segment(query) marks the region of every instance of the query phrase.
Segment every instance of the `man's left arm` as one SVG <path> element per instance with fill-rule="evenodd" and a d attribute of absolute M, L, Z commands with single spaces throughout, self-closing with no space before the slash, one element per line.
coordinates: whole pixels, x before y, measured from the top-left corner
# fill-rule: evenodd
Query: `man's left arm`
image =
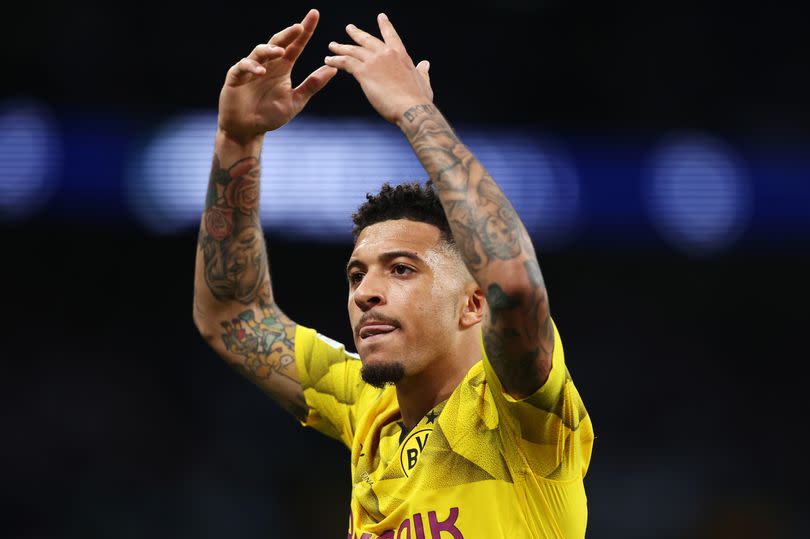
<path fill-rule="evenodd" d="M 505 195 L 480 163 L 460 141 L 444 117 L 432 103 L 433 95 L 428 76 L 429 63 L 424 61 L 414 64 L 392 24 L 383 13 L 377 17 L 382 40 L 350 24 L 345 29 L 355 44 L 330 43 L 329 48 L 337 56 L 328 56 L 324 63 L 352 74 L 360 84 L 370 103 L 382 117 L 401 128 L 433 182 L 466 265 L 487 297 L 489 308 L 483 323 L 484 344 L 487 355 L 505 390 L 514 397 L 521 398 L 532 394 L 544 384 L 551 370 L 554 335 L 546 290 L 532 242 L 523 224 Z"/>
<path fill-rule="evenodd" d="M 430 177 L 447 216 L 455 240 L 469 270 L 485 294 L 488 306 L 482 328 L 486 353 L 505 390 L 515 398 L 527 397 L 543 385 L 551 369 L 554 337 L 547 292 L 531 239 L 513 206 L 483 166 L 459 139 L 441 113 L 432 104 L 421 104 L 407 110 L 398 123 Z"/>

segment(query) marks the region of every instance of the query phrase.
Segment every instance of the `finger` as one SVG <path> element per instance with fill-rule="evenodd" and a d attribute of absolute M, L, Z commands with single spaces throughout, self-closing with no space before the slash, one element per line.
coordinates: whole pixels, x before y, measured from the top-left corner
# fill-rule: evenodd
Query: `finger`
<path fill-rule="evenodd" d="M 429 73 L 430 63 L 426 60 L 422 60 L 417 64 L 416 69 L 425 79 L 426 81 L 430 81 Z"/>
<path fill-rule="evenodd" d="M 312 73 L 300 84 L 293 90 L 293 98 L 296 103 L 296 107 L 300 110 L 304 107 L 311 97 L 319 91 L 336 75 L 339 70 L 334 67 L 325 65 L 320 67 Z"/>
<path fill-rule="evenodd" d="M 354 45 L 340 44 L 333 41 L 329 43 L 328 47 L 330 51 L 337 55 L 350 56 L 359 60 L 364 61 L 372 54 L 367 49 Z"/>
<path fill-rule="evenodd" d="M 315 9 L 311 9 L 304 18 L 300 24 L 302 28 L 302 32 L 287 46 L 284 57 L 291 62 L 295 62 L 312 36 L 319 20 L 319 12 Z"/>
<path fill-rule="evenodd" d="M 378 15 L 378 24 L 385 43 L 391 47 L 406 53 L 406 50 L 400 37 L 394 28 L 394 27 L 384 12 Z"/>
<path fill-rule="evenodd" d="M 278 58 L 284 55 L 285 49 L 276 45 L 266 44 L 258 44 L 253 50 L 248 57 L 249 58 L 261 64 L 262 63 Z"/>
<path fill-rule="evenodd" d="M 230 84 L 240 84 L 251 80 L 253 77 L 263 75 L 267 70 L 258 62 L 250 58 L 243 58 L 229 69 L 227 76 L 227 82 Z"/>
<path fill-rule="evenodd" d="M 373 51 L 377 51 L 385 45 L 381 40 L 370 34 L 360 29 L 353 24 L 349 24 L 346 28 L 348 35 L 359 45 L 367 48 Z"/>
<path fill-rule="evenodd" d="M 336 68 L 353 74 L 361 65 L 360 61 L 350 56 L 326 56 L 324 62 L 328 66 Z"/>
<path fill-rule="evenodd" d="M 286 47 L 296 39 L 304 29 L 301 23 L 296 23 L 273 35 L 268 42 L 268 44 L 278 45 L 276 46 Z"/>

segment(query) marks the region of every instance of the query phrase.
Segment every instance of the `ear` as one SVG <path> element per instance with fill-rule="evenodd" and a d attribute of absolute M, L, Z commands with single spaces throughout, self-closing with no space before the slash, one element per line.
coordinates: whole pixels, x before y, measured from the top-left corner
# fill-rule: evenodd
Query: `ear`
<path fill-rule="evenodd" d="M 463 306 L 459 323 L 461 329 L 466 329 L 475 325 L 481 322 L 483 318 L 485 305 L 485 295 L 477 283 L 473 282 L 465 286 L 465 302 Z"/>

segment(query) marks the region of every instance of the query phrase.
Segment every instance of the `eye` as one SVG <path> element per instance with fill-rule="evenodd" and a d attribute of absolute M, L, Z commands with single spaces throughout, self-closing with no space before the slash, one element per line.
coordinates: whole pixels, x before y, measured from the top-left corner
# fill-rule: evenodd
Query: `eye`
<path fill-rule="evenodd" d="M 400 276 L 404 276 L 413 273 L 413 269 L 403 264 L 396 264 L 393 268 L 394 273 Z"/>
<path fill-rule="evenodd" d="M 358 271 L 359 272 L 355 272 L 351 273 L 348 277 L 349 281 L 352 285 L 355 285 L 359 283 L 362 279 L 364 275 L 363 273 Z"/>

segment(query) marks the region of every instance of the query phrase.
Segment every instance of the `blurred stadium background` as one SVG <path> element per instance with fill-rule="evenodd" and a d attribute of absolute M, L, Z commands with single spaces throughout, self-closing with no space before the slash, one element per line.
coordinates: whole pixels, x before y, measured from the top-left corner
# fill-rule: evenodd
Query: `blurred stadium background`
<path fill-rule="evenodd" d="M 322 5 L 111 3 L 24 4 L 0 34 L 3 81 L 0 98 L 0 225 L 2 232 L 3 319 L 0 512 L 4 537 L 242 537 L 344 537 L 349 497 L 349 455 L 337 443 L 305 430 L 217 358 L 197 334 L 191 319 L 192 277 L 197 228 L 210 166 L 218 91 L 228 66 L 312 7 L 321 9 L 321 25 L 295 70 L 297 81 L 319 65 L 331 40 L 344 40 L 346 22 L 372 30 L 375 13 L 386 10 L 416 60 L 429 58 L 436 103 L 512 199 L 539 247 L 554 315 L 565 343 L 570 370 L 592 416 L 598 438 L 586 483 L 590 505 L 589 538 L 796 538 L 810 536 L 803 445 L 805 383 L 799 371 L 807 361 L 810 218 L 810 123 L 807 10 L 796 3 L 659 2 L 583 5 L 560 1 L 505 0 L 482 7 L 443 3 L 326 2 Z M 278 302 L 295 320 L 350 343 L 342 268 L 351 249 L 349 213 L 382 182 L 424 178 L 424 174 L 398 130 L 376 117 L 353 79 L 340 74 L 297 120 L 266 138 L 262 207 Z"/>

